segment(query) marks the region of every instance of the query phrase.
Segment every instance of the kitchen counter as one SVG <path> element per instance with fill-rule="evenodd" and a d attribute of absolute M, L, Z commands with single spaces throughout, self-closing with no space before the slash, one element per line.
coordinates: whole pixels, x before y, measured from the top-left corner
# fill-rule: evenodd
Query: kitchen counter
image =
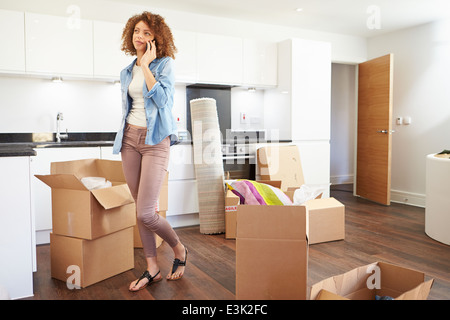
<path fill-rule="evenodd" d="M 109 146 L 113 146 L 113 141 L 64 141 L 62 142 L 48 142 L 14 143 L 0 143 L 0 157 L 25 156 L 35 156 L 36 154 L 35 148 L 58 148 L 81 147 L 88 147 Z"/>
<path fill-rule="evenodd" d="M 0 157 L 34 156 L 36 155 L 36 148 L 58 148 L 83 147 L 112 146 L 115 135 L 115 133 L 69 133 L 69 138 L 60 142 L 55 142 L 55 138 L 53 133 L 38 134 L 28 133 L 0 133 Z M 43 135 L 46 139 L 42 139 Z M 38 138 L 39 141 L 34 141 Z"/>
<path fill-rule="evenodd" d="M 13 157 L 30 156 L 34 156 L 36 155 L 36 151 L 30 146 L 26 145 L 26 146 L 14 144 L 12 145 L 1 145 L 0 143 L 0 157 Z"/>

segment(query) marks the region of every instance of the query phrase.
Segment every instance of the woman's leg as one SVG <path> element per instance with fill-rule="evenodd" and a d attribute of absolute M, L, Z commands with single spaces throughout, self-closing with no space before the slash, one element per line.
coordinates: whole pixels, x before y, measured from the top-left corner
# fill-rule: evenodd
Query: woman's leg
<path fill-rule="evenodd" d="M 142 154 L 140 183 L 136 206 L 137 204 L 137 218 L 140 223 L 139 228 L 142 244 L 143 242 L 145 257 L 151 257 L 156 256 L 156 248 L 155 233 L 158 235 L 172 247 L 176 246 L 179 241 L 178 237 L 173 229 L 164 217 L 159 216 L 155 211 L 156 206 L 164 180 L 166 176 L 169 158 L 170 146 L 170 141 L 167 139 L 155 146 L 141 145 L 140 150 Z"/>
<path fill-rule="evenodd" d="M 160 191 L 166 175 L 169 160 L 170 148 L 170 140 L 167 138 L 156 146 L 141 146 L 141 151 L 143 155 L 141 170 L 141 174 L 137 204 L 138 210 L 139 229 L 146 257 L 156 257 L 156 252 L 155 233 L 168 243 L 174 252 L 175 257 L 185 262 L 186 256 L 185 248 L 181 243 L 177 235 L 165 218 L 158 215 L 155 211 L 156 203 L 159 197 Z M 183 275 L 185 267 L 180 265 L 174 274 L 169 273 L 168 278 L 176 279 Z"/>
<path fill-rule="evenodd" d="M 138 198 L 141 170 L 142 156 L 138 150 L 138 145 L 140 138 L 139 130 L 127 127 L 125 133 L 121 151 L 122 163 L 125 178 L 131 193 L 136 203 Z M 152 276 L 156 275 L 159 270 L 159 268 L 156 256 L 146 258 L 147 265 L 147 269 Z M 147 279 L 142 279 L 136 287 L 135 286 L 138 280 L 133 281 L 130 285 L 129 290 L 138 290 L 142 287 L 145 286 L 148 281 Z M 161 278 L 161 274 L 155 278 L 155 281 Z M 138 229 L 140 224 L 141 223 L 137 219 Z"/>

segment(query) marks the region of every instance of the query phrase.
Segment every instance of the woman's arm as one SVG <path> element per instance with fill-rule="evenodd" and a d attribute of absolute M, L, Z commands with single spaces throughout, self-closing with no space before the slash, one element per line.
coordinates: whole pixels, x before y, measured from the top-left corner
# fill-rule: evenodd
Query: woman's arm
<path fill-rule="evenodd" d="M 156 83 L 157 82 L 152 73 L 149 67 L 150 63 L 156 58 L 156 47 L 154 41 L 152 46 L 148 41 L 147 45 L 147 49 L 145 53 L 142 57 L 140 63 L 141 67 L 143 71 L 146 85 L 148 90 L 151 91 L 151 90 Z"/>
<path fill-rule="evenodd" d="M 147 91 L 145 90 L 147 86 L 144 86 L 144 98 L 150 99 L 151 98 L 158 108 L 172 107 L 173 103 L 174 87 L 175 79 L 173 67 L 171 58 L 166 57 L 161 60 L 158 68 L 158 79 L 151 89 Z"/>

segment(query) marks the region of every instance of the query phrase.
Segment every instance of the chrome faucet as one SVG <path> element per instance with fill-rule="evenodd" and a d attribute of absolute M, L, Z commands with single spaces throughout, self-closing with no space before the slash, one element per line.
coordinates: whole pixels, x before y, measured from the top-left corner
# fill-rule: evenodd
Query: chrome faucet
<path fill-rule="evenodd" d="M 57 126 L 56 139 L 59 144 L 61 141 L 61 139 L 68 139 L 68 133 L 66 128 L 66 133 L 62 134 L 61 135 L 60 128 L 60 123 L 63 119 L 63 113 L 59 112 L 58 111 L 57 118 Z"/>

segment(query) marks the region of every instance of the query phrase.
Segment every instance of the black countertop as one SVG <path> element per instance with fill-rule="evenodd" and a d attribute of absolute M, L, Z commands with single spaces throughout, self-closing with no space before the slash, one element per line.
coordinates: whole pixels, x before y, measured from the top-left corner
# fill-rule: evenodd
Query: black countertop
<path fill-rule="evenodd" d="M 55 133 L 49 133 L 38 134 L 34 133 L 0 133 L 0 157 L 29 156 L 36 156 L 36 148 L 87 147 L 109 146 L 113 146 L 114 139 L 116 134 L 115 132 L 101 132 L 79 133 L 69 133 L 69 138 L 56 143 Z M 188 144 L 192 144 L 192 140 L 181 140 L 179 144 L 185 145 Z M 291 142 L 289 141 L 263 141 L 264 143 L 283 142 Z M 231 144 L 236 141 L 230 141 Z"/>
<path fill-rule="evenodd" d="M 34 156 L 36 155 L 36 151 L 31 146 L 11 145 L 5 146 L 1 144 L 0 145 L 0 157 L 13 157 L 30 156 Z"/>
<path fill-rule="evenodd" d="M 55 142 L 55 133 L 45 134 L 21 133 L 0 133 L 0 157 L 35 156 L 37 153 L 35 149 L 38 148 L 50 148 L 73 147 L 87 147 L 112 146 L 115 137 L 115 133 L 69 133 L 69 138 L 61 141 L 62 142 Z M 42 139 L 42 135 L 47 138 Z M 40 141 L 33 141 L 37 139 Z"/>

